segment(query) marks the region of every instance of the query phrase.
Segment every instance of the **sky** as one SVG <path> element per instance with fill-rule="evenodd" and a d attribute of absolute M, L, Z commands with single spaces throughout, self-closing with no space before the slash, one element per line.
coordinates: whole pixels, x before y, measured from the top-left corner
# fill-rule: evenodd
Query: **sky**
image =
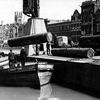
<path fill-rule="evenodd" d="M 65 20 L 70 19 L 76 9 L 80 12 L 81 12 L 81 7 L 80 7 L 82 3 L 83 2 L 87 0 L 40 0 L 40 18 L 45 18 L 57 20 Z M 19 11 L 17 12 L 23 11 L 23 0 L 0 0 L 0 25 L 2 21 L 4 23 L 2 24 L 13 23 L 14 21 L 14 12 Z M 27 17 L 25 16 L 23 16 L 23 21 L 27 19 Z"/>

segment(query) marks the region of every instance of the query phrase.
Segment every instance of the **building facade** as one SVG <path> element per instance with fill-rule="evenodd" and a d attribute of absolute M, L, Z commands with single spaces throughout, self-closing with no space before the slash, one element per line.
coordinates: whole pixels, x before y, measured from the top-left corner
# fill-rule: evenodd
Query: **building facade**
<path fill-rule="evenodd" d="M 22 12 L 15 12 L 15 23 L 18 24 L 22 24 Z"/>
<path fill-rule="evenodd" d="M 82 3 L 81 10 L 81 15 L 82 19 L 81 20 L 82 24 L 82 28 L 81 28 L 83 36 L 84 35 L 97 35 L 98 34 L 98 30 L 100 26 L 99 25 L 99 19 L 100 15 L 99 12 L 100 4 L 100 0 L 93 1 L 91 0 L 90 1 L 86 1 Z"/>
<path fill-rule="evenodd" d="M 95 33 L 96 35 L 100 35 L 100 10 L 99 7 L 95 14 L 95 21 L 96 25 L 95 23 L 95 28 L 96 32 Z"/>
<path fill-rule="evenodd" d="M 16 28 L 16 32 L 15 36 L 18 37 L 20 37 L 24 35 L 23 32 L 23 26 L 22 19 L 23 15 L 22 17 L 22 12 L 15 12 L 15 23 L 14 23 Z"/>
<path fill-rule="evenodd" d="M 47 30 L 53 34 L 53 35 L 62 36 L 69 36 L 70 38 L 70 28 L 71 22 L 69 21 L 65 21 L 67 22 L 62 22 L 58 23 L 48 24 L 47 29 Z"/>
<path fill-rule="evenodd" d="M 79 10 L 75 10 L 72 16 L 71 17 L 71 38 L 74 42 L 78 42 L 79 37 L 80 39 L 81 33 L 81 14 L 77 11 Z"/>
<path fill-rule="evenodd" d="M 22 25 L 23 27 L 22 20 L 22 12 L 15 12 L 15 20 L 14 18 L 15 22 L 11 24 L 1 25 L 0 26 L 0 47 L 5 47 L 5 44 L 7 47 L 7 42 L 4 41 L 7 41 L 9 39 L 18 37 L 22 36 L 23 32 L 23 30 L 22 32 L 23 28 Z"/>
<path fill-rule="evenodd" d="M 72 16 L 71 17 L 71 21 L 67 21 L 55 23 L 51 23 L 47 25 L 47 27 L 48 31 L 52 33 L 53 35 L 60 36 L 66 36 L 70 38 L 75 42 L 78 42 L 78 40 L 81 35 L 81 14 L 77 11 L 79 10 L 75 10 Z"/>
<path fill-rule="evenodd" d="M 54 36 L 54 34 L 58 36 L 59 35 L 71 37 L 74 42 L 78 42 L 78 38 L 79 40 L 80 36 L 85 35 L 100 35 L 100 0 L 96 0 L 96 1 L 89 0 L 89 1 L 82 2 L 81 9 L 81 13 L 77 12 L 79 11 L 77 10 L 76 9 L 71 17 L 71 21 L 67 22 L 63 22 L 61 23 L 59 22 L 55 24 L 55 23 L 48 24 L 48 31 L 50 31 Z"/>
<path fill-rule="evenodd" d="M 2 47 L 3 43 L 3 29 L 4 29 L 3 25 L 0 25 L 0 47 Z"/>

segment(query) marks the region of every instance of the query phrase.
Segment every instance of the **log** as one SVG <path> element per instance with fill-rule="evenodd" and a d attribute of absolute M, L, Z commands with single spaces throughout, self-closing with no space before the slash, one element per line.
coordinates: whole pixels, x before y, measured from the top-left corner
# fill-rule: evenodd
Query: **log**
<path fill-rule="evenodd" d="M 52 35 L 49 31 L 48 33 L 37 34 L 29 36 L 25 36 L 13 39 L 9 39 L 8 41 L 8 45 L 11 47 L 15 47 L 28 45 L 33 44 L 38 44 L 52 41 Z"/>
<path fill-rule="evenodd" d="M 95 35 L 91 36 L 81 36 L 79 40 L 79 47 L 85 48 L 83 47 L 87 48 L 85 47 L 89 48 L 98 49 L 96 48 L 100 49 L 100 35 Z"/>
<path fill-rule="evenodd" d="M 91 48 L 55 48 L 51 50 L 52 55 L 55 56 L 69 57 L 75 58 L 73 57 L 78 58 L 92 58 L 95 54 L 94 50 Z"/>

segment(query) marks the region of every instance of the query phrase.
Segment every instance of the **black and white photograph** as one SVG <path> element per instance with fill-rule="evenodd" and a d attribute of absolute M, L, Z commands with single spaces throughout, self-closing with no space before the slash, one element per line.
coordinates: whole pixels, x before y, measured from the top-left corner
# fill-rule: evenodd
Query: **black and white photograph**
<path fill-rule="evenodd" d="M 0 100 L 100 100 L 100 41 L 100 0 L 0 0 Z"/>

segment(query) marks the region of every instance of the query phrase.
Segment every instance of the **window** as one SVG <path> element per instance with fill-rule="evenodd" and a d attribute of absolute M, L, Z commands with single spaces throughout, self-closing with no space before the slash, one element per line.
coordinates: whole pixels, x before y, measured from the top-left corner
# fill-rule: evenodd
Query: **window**
<path fill-rule="evenodd" d="M 100 24 L 97 24 L 97 32 L 100 32 Z"/>

